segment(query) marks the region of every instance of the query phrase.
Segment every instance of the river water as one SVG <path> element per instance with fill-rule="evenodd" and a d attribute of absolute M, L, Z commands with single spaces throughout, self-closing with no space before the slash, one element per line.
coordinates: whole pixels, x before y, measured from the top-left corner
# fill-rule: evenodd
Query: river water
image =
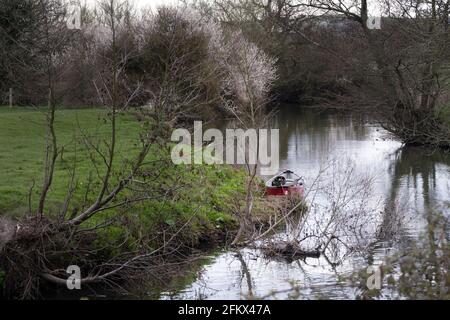
<path fill-rule="evenodd" d="M 360 116 L 340 112 L 308 110 L 292 107 L 280 109 L 271 126 L 280 129 L 280 164 L 283 169 L 292 169 L 304 176 L 308 190 L 307 202 L 311 209 L 309 225 L 301 231 L 314 233 L 314 226 L 327 225 L 330 220 L 330 212 L 338 212 L 336 233 L 341 238 L 328 251 L 328 255 L 291 261 L 269 259 L 256 249 L 245 248 L 239 251 L 218 252 L 204 265 L 194 270 L 194 281 L 161 294 L 160 299 L 218 299 L 273 298 L 324 299 L 355 298 L 358 294 L 358 285 L 348 280 L 352 274 L 371 265 L 379 265 L 389 256 L 405 248 L 414 247 L 422 240 L 432 216 L 441 213 L 448 217 L 449 213 L 450 177 L 450 158 L 446 153 L 418 148 L 405 148 L 379 126 Z M 285 231 L 292 236 L 294 227 Z M 364 191 L 355 192 L 362 184 Z"/>

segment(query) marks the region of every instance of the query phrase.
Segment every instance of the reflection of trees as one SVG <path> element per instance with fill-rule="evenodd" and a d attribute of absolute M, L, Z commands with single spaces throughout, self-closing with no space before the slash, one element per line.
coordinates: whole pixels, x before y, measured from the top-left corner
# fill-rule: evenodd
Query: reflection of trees
<path fill-rule="evenodd" d="M 437 277 L 441 277 L 435 262 L 440 259 L 436 255 L 436 233 L 434 229 L 434 223 L 437 215 L 436 211 L 446 199 L 448 190 L 445 190 L 448 173 L 443 168 L 450 167 L 450 156 L 442 152 L 437 151 L 431 152 L 422 148 L 412 147 L 403 147 L 396 152 L 389 170 L 390 176 L 390 182 L 385 187 L 388 192 L 382 217 L 376 236 L 376 240 L 363 255 L 368 265 L 374 264 L 378 252 L 383 252 L 386 245 L 381 242 L 391 242 L 388 247 L 392 246 L 394 241 L 399 241 L 399 249 L 403 251 L 411 247 L 422 245 L 426 242 L 428 250 L 421 253 L 423 258 L 438 272 Z M 370 129 L 365 126 L 355 126 L 351 117 L 340 117 L 335 114 L 290 109 L 280 111 L 272 126 L 280 128 L 280 158 L 285 159 L 292 156 L 287 154 L 292 152 L 298 154 L 301 160 L 301 153 L 306 153 L 303 158 L 312 159 L 322 159 L 333 149 L 335 141 L 340 139 L 350 141 L 367 139 Z M 421 227 L 421 221 L 425 222 L 426 239 L 422 243 L 412 244 L 413 239 L 407 229 L 404 219 L 406 212 L 416 226 Z M 402 207 L 403 196 L 408 196 L 408 192 L 414 192 L 413 196 L 416 202 L 411 212 L 405 211 L 407 207 Z"/>
<path fill-rule="evenodd" d="M 450 299 L 450 293 L 448 289 L 450 285 L 450 243 L 448 218 L 431 210 L 426 212 L 427 229 L 424 232 L 424 238 L 413 245 L 406 248 L 401 249 L 382 264 L 384 282 L 381 292 L 370 290 L 365 285 L 360 285 L 361 293 L 361 298 L 370 298 L 378 296 L 383 292 L 391 296 L 402 297 L 413 299 Z M 359 273 L 361 278 L 357 280 L 359 284 L 365 284 L 364 271 Z"/>
<path fill-rule="evenodd" d="M 393 233 L 400 231 L 392 229 L 400 217 L 398 217 L 399 211 L 397 207 L 402 194 L 401 189 L 403 186 L 408 190 L 415 189 L 415 197 L 423 199 L 423 208 L 417 208 L 419 212 L 424 212 L 427 221 L 429 219 L 428 215 L 432 214 L 433 210 L 439 206 L 439 190 L 437 190 L 438 180 L 444 178 L 437 175 L 437 167 L 440 165 L 450 166 L 450 157 L 444 153 L 436 151 L 429 154 L 423 149 L 412 147 L 405 147 L 400 149 L 394 154 L 395 159 L 391 167 L 391 184 L 390 191 L 386 200 L 385 210 L 382 223 L 380 227 L 379 240 L 389 240 L 393 238 Z"/>
<path fill-rule="evenodd" d="M 313 152 L 317 155 L 317 159 L 324 158 L 333 148 L 333 142 L 339 139 L 352 140 L 360 140 L 366 137 L 368 133 L 367 127 L 358 124 L 354 117 L 349 114 L 340 114 L 331 111 L 315 110 L 305 110 L 295 107 L 282 107 L 273 120 L 271 126 L 280 129 L 280 159 L 287 159 L 289 148 L 295 147 L 296 153 L 305 152 Z"/>
<path fill-rule="evenodd" d="M 440 249 L 436 246 L 436 240 L 440 233 L 435 229 L 436 209 L 441 203 L 445 196 L 442 183 L 448 177 L 449 173 L 443 172 L 443 168 L 450 167 L 450 156 L 438 151 L 430 152 L 421 148 L 405 147 L 395 151 L 389 171 L 390 180 L 385 187 L 387 193 L 382 217 L 376 236 L 375 242 L 358 252 L 368 265 L 372 265 L 380 260 L 377 252 L 383 254 L 384 248 L 392 246 L 394 240 L 401 239 L 398 249 L 408 253 L 411 247 L 425 246 L 429 249 L 421 252 L 417 259 L 435 269 L 438 278 L 445 279 L 442 269 L 439 265 L 443 259 L 436 254 Z M 334 113 L 298 110 L 294 108 L 281 110 L 273 120 L 272 127 L 280 128 L 280 159 L 288 159 L 288 153 L 295 152 L 300 162 L 302 158 L 311 159 L 322 159 L 333 150 L 334 142 L 341 139 L 348 141 L 366 140 L 372 130 L 366 126 L 354 125 L 354 119 L 348 116 L 342 117 Z M 407 212 L 414 217 L 413 223 L 419 225 L 419 220 L 426 222 L 426 238 L 419 243 L 410 243 L 414 240 L 409 236 L 402 216 L 403 212 L 398 206 L 405 192 L 413 192 L 418 202 L 417 211 Z M 335 260 L 333 253 L 338 253 L 343 244 L 336 240 L 330 243 L 329 249 L 332 253 L 322 256 L 336 274 L 340 273 L 339 266 L 349 255 L 344 255 Z M 241 255 L 236 255 L 241 263 L 241 281 L 247 281 L 248 293 L 250 297 L 254 294 L 250 271 Z M 305 262 L 297 259 L 299 270 Z M 387 246 L 382 242 L 386 241 L 392 242 Z M 344 225 L 348 225 L 350 221 L 344 220 Z M 292 221 L 295 227 L 299 222 Z M 311 153 L 303 157 L 302 153 Z M 379 210 L 375 216 L 379 219 Z M 373 232 L 369 242 L 373 241 Z"/>
<path fill-rule="evenodd" d="M 252 299 L 254 295 L 253 290 L 252 278 L 250 272 L 250 271 L 240 251 L 237 251 L 236 255 L 235 255 L 241 264 L 241 282 L 244 278 L 246 279 L 247 287 L 248 290 L 246 298 Z"/>
<path fill-rule="evenodd" d="M 436 151 L 428 153 L 423 149 L 415 147 L 405 147 L 400 149 L 394 154 L 395 159 L 390 169 L 391 173 L 391 184 L 389 193 L 385 203 L 385 208 L 382 221 L 377 236 L 377 241 L 368 253 L 367 258 L 368 265 L 373 265 L 375 250 L 380 241 L 391 241 L 395 238 L 403 240 L 399 243 L 399 254 L 390 259 L 384 267 L 386 278 L 390 278 L 391 288 L 398 294 L 412 298 L 442 298 L 441 285 L 449 286 L 448 267 L 450 250 L 449 245 L 448 225 L 445 216 L 439 213 L 439 208 L 443 199 L 440 198 L 439 189 L 440 182 L 445 181 L 447 176 L 439 176 L 438 169 L 439 165 L 450 166 L 450 156 L 444 153 Z M 422 199 L 422 206 L 411 212 L 416 223 L 420 220 L 424 221 L 425 226 L 422 230 L 424 236 L 414 240 L 406 235 L 406 231 L 401 223 L 403 211 L 397 207 L 401 197 L 404 193 L 403 187 L 408 191 L 414 189 L 416 199 Z M 365 287 L 361 287 L 363 296 L 371 297 L 371 292 Z M 399 266 L 398 270 L 394 266 Z"/>

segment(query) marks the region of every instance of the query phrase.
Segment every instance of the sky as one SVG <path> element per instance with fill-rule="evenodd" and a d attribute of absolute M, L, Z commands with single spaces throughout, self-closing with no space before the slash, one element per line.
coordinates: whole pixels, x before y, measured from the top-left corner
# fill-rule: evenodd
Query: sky
<path fill-rule="evenodd" d="M 178 2 L 177 0 L 129 0 L 132 2 L 136 5 L 137 8 L 150 7 L 155 8 L 161 5 L 166 4 L 174 4 Z M 86 3 L 94 4 L 98 1 L 96 0 L 85 0 L 88 2 Z"/>
<path fill-rule="evenodd" d="M 156 7 L 162 4 L 173 4 L 177 2 L 177 0 L 131 0 L 139 7 L 145 7 L 147 6 Z M 368 1 L 369 7 L 369 9 L 374 12 L 379 12 L 378 4 L 378 0 L 370 0 Z"/>
<path fill-rule="evenodd" d="M 137 8 L 141 8 L 148 7 L 155 8 L 161 5 L 168 4 L 175 4 L 179 2 L 178 0 L 129 0 L 134 3 Z M 378 0 L 370 0 L 368 1 L 369 7 L 369 15 L 374 16 L 379 16 L 380 12 L 378 4 Z M 85 0 L 89 3 L 93 3 L 97 2 L 97 0 Z"/>
<path fill-rule="evenodd" d="M 136 5 L 138 7 L 146 7 L 150 6 L 152 7 L 156 7 L 160 5 L 167 4 L 173 4 L 177 2 L 176 0 L 132 0 Z"/>

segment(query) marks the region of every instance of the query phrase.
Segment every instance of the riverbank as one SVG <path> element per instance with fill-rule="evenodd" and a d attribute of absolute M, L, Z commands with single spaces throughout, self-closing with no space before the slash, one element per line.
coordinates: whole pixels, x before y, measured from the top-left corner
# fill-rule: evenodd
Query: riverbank
<path fill-rule="evenodd" d="M 81 226 L 89 231 L 81 242 L 81 249 L 89 253 L 86 257 L 61 255 L 52 258 L 62 266 L 72 264 L 89 267 L 100 265 L 129 254 L 144 254 L 163 248 L 154 258 L 155 272 L 159 273 L 169 269 L 170 264 L 188 261 L 192 252 L 218 246 L 222 246 L 232 241 L 239 225 L 236 213 L 242 205 L 246 176 L 242 170 L 226 165 L 191 166 L 185 165 L 174 165 L 170 160 L 170 149 L 154 145 L 136 179 L 142 190 L 127 189 L 121 198 L 116 200 L 110 210 L 105 211 Z M 0 109 L 0 159 L 2 163 L 0 174 L 0 217 L 18 226 L 25 217 L 30 218 L 35 210 L 43 176 L 46 124 L 45 114 L 33 109 Z M 49 193 L 49 204 L 44 218 L 57 221 L 60 208 L 65 202 L 70 181 L 74 179 L 76 187 L 70 204 L 72 214 L 83 208 L 84 203 L 94 200 L 102 173 L 101 158 L 88 147 L 87 141 L 97 141 L 97 147 L 101 147 L 110 132 L 104 109 L 83 109 L 79 110 L 61 110 L 57 112 L 55 124 L 58 144 L 63 149 L 56 162 L 54 180 Z M 117 157 L 113 170 L 118 173 L 126 169 L 128 159 L 138 152 L 142 124 L 131 114 L 120 114 L 117 119 Z M 273 208 L 267 209 L 261 197 L 262 189 L 256 191 L 255 215 L 261 224 L 273 212 Z M 145 199 L 114 208 L 114 204 L 125 201 L 137 192 L 145 193 Z M 8 280 L 8 273 L 3 266 L 0 279 L 5 284 Z M 125 277 L 135 278 L 135 274 L 127 270 Z"/>
<path fill-rule="evenodd" d="M 436 292 L 449 285 L 444 281 L 448 249 L 448 240 L 450 155 L 439 150 L 432 152 L 422 148 L 405 147 L 368 117 L 362 118 L 358 114 L 299 108 L 295 109 L 288 108 L 279 110 L 273 121 L 274 126 L 281 124 L 280 129 L 280 168 L 290 168 L 304 176 L 308 191 L 309 221 L 303 229 L 310 235 L 317 230 L 324 230 L 330 220 L 332 207 L 349 193 L 339 187 L 348 185 L 359 179 L 346 179 L 350 163 L 355 178 L 367 176 L 375 178 L 370 193 L 352 196 L 356 203 L 343 207 L 342 214 L 348 212 L 337 234 L 343 242 L 333 241 L 324 254 L 317 258 L 310 257 L 293 261 L 268 257 L 260 250 L 249 247 L 221 252 L 197 272 L 196 280 L 163 295 L 164 299 L 240 299 L 244 298 L 289 299 L 356 299 L 360 298 L 393 299 L 430 298 L 443 297 L 448 291 Z M 388 260 L 395 266 L 388 273 L 394 273 L 395 284 L 391 282 L 383 267 L 382 275 L 382 291 L 367 292 L 366 281 L 372 274 L 369 267 L 385 265 Z M 279 233 L 301 239 L 307 234 L 297 235 L 297 221 L 293 220 L 294 227 Z M 315 182 L 318 174 L 328 165 L 329 169 L 321 175 L 320 181 Z M 391 260 L 404 257 L 400 266 Z M 440 273 L 441 286 L 434 276 Z M 426 295 L 422 295 L 429 285 L 431 289 Z M 389 295 L 392 285 L 396 295 Z M 438 255 L 433 255 L 433 245 Z M 439 223 L 441 214 L 445 219 Z M 355 281 L 347 280 L 356 276 Z M 359 203 L 369 204 L 360 207 Z"/>

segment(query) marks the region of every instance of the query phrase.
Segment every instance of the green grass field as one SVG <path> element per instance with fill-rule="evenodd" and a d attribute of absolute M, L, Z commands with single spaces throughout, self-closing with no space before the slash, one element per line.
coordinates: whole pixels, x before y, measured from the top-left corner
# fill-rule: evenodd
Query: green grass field
<path fill-rule="evenodd" d="M 19 214 L 24 210 L 24 205 L 28 203 L 28 193 L 34 182 L 34 197 L 38 194 L 42 183 L 46 136 L 46 118 L 44 110 L 40 111 L 29 108 L 0 108 L 0 213 Z M 55 179 L 49 196 L 51 201 L 57 201 L 64 199 L 69 181 L 69 173 L 76 159 L 77 166 L 77 175 L 82 180 L 87 177 L 92 165 L 82 139 L 83 135 L 96 139 L 106 139 L 109 135 L 109 124 L 104 120 L 105 112 L 100 109 L 81 109 L 79 110 L 62 110 L 57 112 L 56 119 L 56 129 L 58 141 L 58 145 L 63 147 L 64 151 L 58 159 L 55 174 Z M 139 125 L 130 115 L 121 115 L 118 124 L 118 156 L 129 153 L 138 140 Z"/>
<path fill-rule="evenodd" d="M 244 193 L 245 173 L 227 165 L 208 166 L 174 165 L 170 160 L 170 144 L 152 147 L 141 170 L 143 174 L 134 178 L 146 183 L 145 193 L 152 199 L 103 211 L 85 222 L 82 227 L 104 226 L 83 239 L 76 239 L 72 245 L 96 253 L 89 256 L 87 264 L 106 261 L 124 254 L 162 247 L 170 237 L 183 250 L 206 243 L 215 244 L 225 243 L 239 224 L 233 213 L 234 206 Z M 20 220 L 30 213 L 28 203 L 29 190 L 34 183 L 31 215 L 35 212 L 43 180 L 46 133 L 46 117 L 45 112 L 28 108 L 0 108 L 0 218 Z M 44 215 L 50 218 L 56 217 L 66 197 L 72 171 L 74 167 L 77 187 L 69 207 L 69 214 L 81 211 L 86 196 L 88 206 L 97 196 L 104 167 L 99 156 L 92 156 L 83 142 L 84 136 L 95 142 L 107 141 L 110 136 L 110 124 L 106 119 L 107 114 L 102 109 L 85 109 L 73 110 L 65 109 L 57 111 L 55 123 L 58 145 L 65 150 L 57 159 L 53 184 L 50 189 Z M 112 185 L 130 167 L 130 161 L 138 153 L 143 123 L 130 114 L 120 114 L 117 118 L 117 150 L 112 179 Z M 133 196 L 136 192 L 134 184 L 132 189 L 126 189 L 110 205 L 118 203 Z M 81 258 L 69 255 L 58 257 L 65 261 L 62 265 L 74 264 L 74 259 Z M 0 290 L 5 274 L 0 265 Z M 179 186 L 176 191 L 167 192 L 174 186 Z M 98 175 L 94 164 L 98 164 L 100 168 Z M 154 179 L 155 173 L 161 173 L 159 179 Z M 259 205 L 260 211 L 266 213 L 266 209 Z M 146 180 L 146 173 L 151 177 Z"/>
<path fill-rule="evenodd" d="M 231 214 L 231 206 L 235 201 L 237 193 L 243 193 L 245 174 L 241 171 L 225 165 L 215 166 L 176 166 L 169 162 L 163 169 L 155 165 L 143 169 L 155 171 L 162 170 L 163 181 L 155 181 L 149 192 L 156 195 L 165 193 L 165 189 L 176 183 L 183 187 L 168 198 L 162 198 L 139 203 L 124 212 L 112 210 L 96 217 L 91 223 L 97 223 L 106 215 L 115 214 L 121 218 L 121 222 L 106 229 L 106 239 L 121 239 L 124 233 L 129 237 L 136 239 L 153 232 L 163 225 L 177 229 L 189 219 L 191 225 L 182 236 L 192 243 L 219 228 L 234 225 L 235 221 Z M 34 184 L 32 195 L 32 209 L 35 210 L 42 184 L 46 133 L 46 117 L 44 112 L 28 108 L 0 108 L 0 215 L 19 218 L 28 212 L 28 196 L 30 188 Z M 76 162 L 77 190 L 71 203 L 71 209 L 78 207 L 86 194 L 92 200 L 96 197 L 101 180 L 96 174 L 93 163 L 98 163 L 102 169 L 100 157 L 91 158 L 82 138 L 88 135 L 92 141 L 106 141 L 110 135 L 110 123 L 105 121 L 106 113 L 100 109 L 80 109 L 76 110 L 64 109 L 57 112 L 55 125 L 59 146 L 65 149 L 57 160 L 54 180 L 48 196 L 49 202 L 46 207 L 46 215 L 57 213 L 66 196 L 72 168 Z M 119 176 L 121 171 L 127 168 L 127 159 L 131 159 L 138 151 L 141 124 L 131 114 L 120 114 L 117 123 L 117 154 L 115 163 L 113 180 Z M 146 160 L 160 159 L 169 156 L 169 146 L 165 151 L 159 147 L 152 149 Z M 94 177 L 93 191 L 86 193 L 86 187 L 89 177 Z"/>

